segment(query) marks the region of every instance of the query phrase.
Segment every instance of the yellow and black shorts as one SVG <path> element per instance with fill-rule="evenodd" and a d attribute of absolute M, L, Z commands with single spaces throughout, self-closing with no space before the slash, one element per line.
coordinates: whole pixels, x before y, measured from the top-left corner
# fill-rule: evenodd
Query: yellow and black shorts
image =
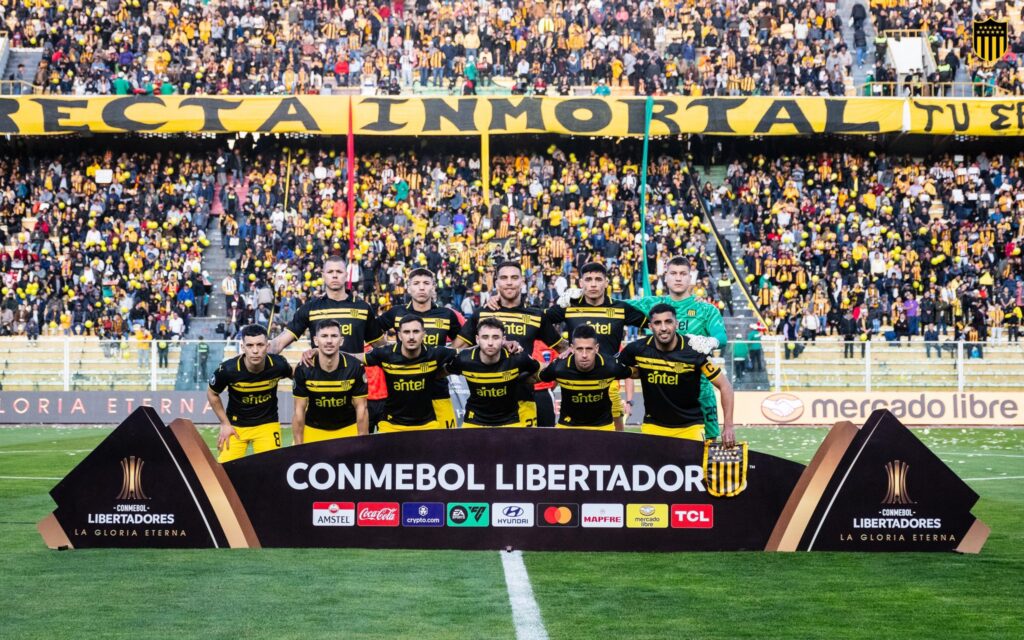
<path fill-rule="evenodd" d="M 641 432 L 648 435 L 653 435 L 669 437 L 700 441 L 704 441 L 704 425 L 700 424 L 676 428 L 659 426 L 644 422 L 641 426 Z"/>
<path fill-rule="evenodd" d="M 456 417 L 450 396 L 449 398 L 443 398 L 433 399 L 432 403 L 437 422 L 441 425 L 441 428 L 450 429 L 456 428 L 457 424 Z"/>
<path fill-rule="evenodd" d="M 353 437 L 358 435 L 358 428 L 356 424 L 352 424 L 345 427 L 334 430 L 328 430 L 311 427 L 307 425 L 304 429 L 304 443 L 309 443 L 342 438 Z"/>
<path fill-rule="evenodd" d="M 532 400 L 518 400 L 519 414 L 519 419 L 523 426 L 528 427 L 538 427 L 538 415 L 536 402 Z"/>
<path fill-rule="evenodd" d="M 613 419 L 616 419 L 624 417 L 624 404 L 622 398 L 618 380 L 613 380 L 610 384 L 609 389 L 609 393 L 612 406 L 611 410 Z"/>
<path fill-rule="evenodd" d="M 484 429 L 501 428 L 522 428 L 525 426 L 523 424 L 519 423 L 510 424 L 493 426 L 489 425 L 484 425 L 468 422 L 464 422 L 461 428 L 471 429 L 486 428 Z"/>
<path fill-rule="evenodd" d="M 556 427 L 562 429 L 584 430 L 607 431 L 615 431 L 615 425 L 611 424 L 598 426 L 573 426 L 560 423 L 556 425 Z"/>
<path fill-rule="evenodd" d="M 235 427 L 238 437 L 230 437 L 225 448 L 219 452 L 218 461 L 224 463 L 239 459 L 245 456 L 250 443 L 252 443 L 254 453 L 257 454 L 280 448 L 282 444 L 282 437 L 280 424 L 278 422 L 248 427 Z"/>
<path fill-rule="evenodd" d="M 382 420 L 378 426 L 378 433 L 391 433 L 419 431 L 436 430 L 445 429 L 437 420 L 420 425 L 400 425 L 388 421 Z"/>

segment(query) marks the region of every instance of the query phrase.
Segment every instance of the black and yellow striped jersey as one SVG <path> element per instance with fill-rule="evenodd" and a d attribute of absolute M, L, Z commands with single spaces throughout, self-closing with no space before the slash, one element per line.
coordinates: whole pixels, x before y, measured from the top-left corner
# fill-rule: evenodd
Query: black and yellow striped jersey
<path fill-rule="evenodd" d="M 249 427 L 279 422 L 278 411 L 277 389 L 280 379 L 292 377 L 292 368 L 282 356 L 267 354 L 264 369 L 257 373 L 249 371 L 244 362 L 244 355 L 229 359 L 221 363 L 209 380 L 209 386 L 218 395 L 228 388 L 228 402 L 226 410 L 230 423 L 237 427 Z"/>
<path fill-rule="evenodd" d="M 613 356 L 619 352 L 626 327 L 631 326 L 643 328 L 647 325 L 647 318 L 643 313 L 621 301 L 611 301 L 606 298 L 603 304 L 591 305 L 582 298 L 571 301 L 568 307 L 555 306 L 546 310 L 545 315 L 554 324 L 564 323 L 570 339 L 575 328 L 582 325 L 590 325 L 594 327 L 598 337 L 600 352 L 606 355 Z"/>
<path fill-rule="evenodd" d="M 520 305 L 516 307 L 504 307 L 496 311 L 483 308 L 478 309 L 466 322 L 459 333 L 460 337 L 471 344 L 475 344 L 475 340 L 477 323 L 483 318 L 494 317 L 501 321 L 505 325 L 506 340 L 518 342 L 526 353 L 533 353 L 534 340 L 540 340 L 549 347 L 554 348 L 558 343 L 562 342 L 562 338 L 551 323 L 540 309 Z"/>
<path fill-rule="evenodd" d="M 482 426 L 505 426 L 519 423 L 517 381 L 522 377 L 529 377 L 538 371 L 540 364 L 525 353 L 511 354 L 503 348 L 497 363 L 485 364 L 480 358 L 479 347 L 474 347 L 460 352 L 458 356 L 446 364 L 447 372 L 465 376 L 470 393 L 466 405 L 465 421 Z"/>
<path fill-rule="evenodd" d="M 298 341 L 308 329 L 310 333 L 311 344 L 316 325 L 322 320 L 331 319 L 337 320 L 341 326 L 342 341 L 341 350 L 348 353 L 362 353 L 366 344 L 373 344 L 384 338 L 376 314 L 366 302 L 349 297 L 341 301 L 335 301 L 324 295 L 313 298 L 301 306 L 296 312 L 287 329 Z"/>
<path fill-rule="evenodd" d="M 674 348 L 668 351 L 662 351 L 657 348 L 654 335 L 629 343 L 619 355 L 619 362 L 624 366 L 638 368 L 642 385 L 645 411 L 644 423 L 670 428 L 682 428 L 705 423 L 699 395 L 702 375 L 714 381 L 723 371 L 708 360 L 708 356 L 690 348 L 684 336 L 677 336 L 677 342 Z"/>
<path fill-rule="evenodd" d="M 458 337 L 461 324 L 458 317 L 452 309 L 433 305 L 429 311 L 420 313 L 412 309 L 410 304 L 393 307 L 379 316 L 378 320 L 382 331 L 386 332 L 393 329 L 397 333 L 401 319 L 408 314 L 419 315 L 424 321 L 424 347 L 435 347 L 444 346 Z M 435 380 L 430 384 L 433 399 L 445 399 L 450 397 L 448 382 L 444 378 Z"/>
<path fill-rule="evenodd" d="M 555 361 L 540 373 L 540 379 L 545 382 L 557 382 L 561 390 L 561 399 L 559 424 L 572 427 L 593 427 L 613 424 L 612 405 L 610 386 L 617 380 L 631 377 L 632 371 L 629 367 L 621 365 L 616 359 L 598 354 L 594 367 L 588 371 L 582 371 L 577 368 L 575 356 Z"/>
<path fill-rule="evenodd" d="M 444 365 L 456 355 L 457 351 L 445 347 L 421 348 L 420 354 L 414 358 L 407 358 L 403 355 L 400 344 L 376 347 L 365 355 L 365 366 L 380 366 L 384 374 L 388 392 L 385 407 L 385 420 L 398 425 L 409 426 L 422 425 L 435 420 L 436 415 L 433 408 L 431 387 L 430 383 L 443 371 Z"/>
<path fill-rule="evenodd" d="M 295 370 L 293 392 L 294 397 L 307 398 L 307 407 L 305 417 L 305 424 L 318 429 L 327 430 L 336 430 L 347 427 L 356 423 L 356 415 L 353 400 L 357 398 L 365 398 L 368 392 L 364 366 L 361 362 L 342 353 L 339 357 L 339 364 L 332 372 L 323 370 L 317 357 L 312 366 L 298 365 Z"/>

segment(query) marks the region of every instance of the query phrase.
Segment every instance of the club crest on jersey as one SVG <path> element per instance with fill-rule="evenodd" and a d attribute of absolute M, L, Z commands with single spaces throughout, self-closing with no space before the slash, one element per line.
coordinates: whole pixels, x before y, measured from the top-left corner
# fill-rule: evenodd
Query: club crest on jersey
<path fill-rule="evenodd" d="M 687 316 L 690 317 L 696 317 L 696 310 L 692 309 L 687 311 Z"/>
<path fill-rule="evenodd" d="M 708 493 L 715 497 L 733 497 L 738 495 L 747 487 L 748 446 L 746 442 L 738 443 L 732 448 L 726 448 L 721 444 L 708 439 L 705 443 L 703 459 L 704 480 Z"/>

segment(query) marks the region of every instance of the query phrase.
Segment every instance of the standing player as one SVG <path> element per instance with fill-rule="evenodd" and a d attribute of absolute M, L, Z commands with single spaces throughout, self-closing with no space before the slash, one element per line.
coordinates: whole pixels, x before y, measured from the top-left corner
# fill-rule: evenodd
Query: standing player
<path fill-rule="evenodd" d="M 341 325 L 337 320 L 330 319 L 319 321 L 316 330 L 317 352 L 311 365 L 300 365 L 295 368 L 293 393 L 294 409 L 292 420 L 293 442 L 297 444 L 368 434 L 367 388 L 364 365 L 356 359 L 347 357 L 339 351 L 341 340 Z"/>
<path fill-rule="evenodd" d="M 379 431 L 383 433 L 440 429 L 445 428 L 438 423 L 434 410 L 430 382 L 444 374 L 444 366 L 455 354 L 454 350 L 443 347 L 424 348 L 423 342 L 425 333 L 423 320 L 418 315 L 406 314 L 399 323 L 397 344 L 378 347 L 365 354 L 366 366 L 380 366 L 383 370 L 388 389 L 384 418 L 379 424 Z"/>
<path fill-rule="evenodd" d="M 250 442 L 256 454 L 281 447 L 281 433 L 278 414 L 277 388 L 279 380 L 292 377 L 292 369 L 283 357 L 269 355 L 266 329 L 253 323 L 242 328 L 242 354 L 222 362 L 210 379 L 207 394 L 208 402 L 221 424 L 218 438 L 219 462 L 223 463 L 244 457 Z M 219 395 L 228 388 L 228 404 L 226 412 Z"/>
<path fill-rule="evenodd" d="M 679 336 L 675 308 L 667 304 L 659 304 L 652 307 L 649 319 L 654 335 L 628 344 L 619 356 L 619 363 L 637 370 L 643 387 L 645 411 L 642 433 L 696 440 L 707 437 L 704 422 L 706 411 L 702 406 L 700 386 L 702 378 L 707 378 L 721 393 L 724 418 L 722 440 L 727 447 L 735 444 L 733 421 L 734 394 L 732 386 L 720 369 L 708 361 L 707 355 L 693 349 L 689 344 L 690 337 Z"/>
<path fill-rule="evenodd" d="M 342 338 L 341 351 L 352 354 L 363 354 L 366 344 L 372 345 L 382 340 L 384 336 L 375 313 L 366 302 L 353 299 L 346 290 L 347 269 L 344 257 L 332 256 L 326 259 L 322 272 L 325 290 L 325 295 L 313 297 L 299 308 L 285 330 L 280 333 L 271 343 L 269 353 L 279 353 L 309 330 L 311 343 L 315 342 L 313 332 L 317 323 L 322 320 L 333 319 L 339 322 Z M 303 364 L 310 364 L 316 349 L 309 349 L 303 355 Z"/>
<path fill-rule="evenodd" d="M 540 309 L 525 306 L 522 299 L 523 275 L 521 266 L 513 262 L 501 262 L 496 269 L 496 285 L 499 300 L 490 308 L 479 308 L 464 324 L 453 347 L 458 348 L 472 345 L 475 338 L 477 323 L 484 318 L 493 317 L 503 323 L 508 340 L 519 343 L 524 353 L 533 353 L 535 340 L 540 340 L 559 353 L 567 349 L 564 341 Z M 521 383 L 518 391 L 520 420 L 527 427 L 537 427 L 537 408 L 533 396 L 532 385 Z"/>
<path fill-rule="evenodd" d="M 600 352 L 607 360 L 614 359 L 620 350 L 625 328 L 631 326 L 643 329 L 648 321 L 644 314 L 623 302 L 610 300 L 607 294 L 608 284 L 607 269 L 600 263 L 590 262 L 580 269 L 582 297 L 571 301 L 568 307 L 553 306 L 544 313 L 553 324 L 564 323 L 569 335 L 573 335 L 578 327 L 588 325 L 595 328 Z M 618 381 L 613 379 L 610 384 L 613 418 L 617 430 L 621 431 L 624 427 L 624 409 Z M 632 380 L 626 382 L 626 403 L 631 411 L 633 392 Z"/>
<path fill-rule="evenodd" d="M 525 353 L 511 354 L 503 346 L 505 339 L 504 327 L 497 318 L 489 317 L 478 321 L 476 331 L 476 346 L 461 351 L 456 358 L 447 363 L 446 369 L 449 373 L 465 376 L 470 391 L 463 428 L 496 427 L 526 427 L 520 420 L 517 390 L 522 379 L 533 380 L 540 364 Z"/>
<path fill-rule="evenodd" d="M 630 305 L 649 316 L 652 308 L 659 304 L 668 304 L 675 309 L 680 333 L 686 335 L 690 347 L 706 355 L 711 355 L 714 349 L 724 347 L 727 342 L 727 335 L 720 311 L 716 307 L 693 296 L 695 276 L 689 259 L 682 256 L 675 256 L 669 260 L 664 278 L 669 296 L 651 296 L 629 301 Z M 701 404 L 704 414 L 703 420 L 705 437 L 710 439 L 717 438 L 720 433 L 718 421 L 717 402 L 712 385 L 705 379 L 701 377 Z"/>
<path fill-rule="evenodd" d="M 612 357 L 602 355 L 597 330 L 592 326 L 584 324 L 575 328 L 572 334 L 572 354 L 566 359 L 559 359 L 540 372 L 540 379 L 546 381 L 556 381 L 562 390 L 561 407 L 557 428 L 581 428 L 606 431 L 622 430 L 622 426 L 614 424 L 612 412 L 613 402 L 611 395 L 618 395 L 617 380 L 631 377 L 634 373 L 631 368 L 622 365 Z"/>
<path fill-rule="evenodd" d="M 425 268 L 416 268 L 409 272 L 405 287 L 412 301 L 407 305 L 393 307 L 378 317 L 382 331 L 397 330 L 401 319 L 407 315 L 414 314 L 423 319 L 425 333 L 423 343 L 425 348 L 442 347 L 457 339 L 461 325 L 457 316 L 453 310 L 436 305 L 433 300 L 436 290 L 436 280 L 433 272 Z M 455 414 L 447 380 L 442 377 L 430 383 L 435 414 L 442 427 L 450 429 L 457 426 Z"/>

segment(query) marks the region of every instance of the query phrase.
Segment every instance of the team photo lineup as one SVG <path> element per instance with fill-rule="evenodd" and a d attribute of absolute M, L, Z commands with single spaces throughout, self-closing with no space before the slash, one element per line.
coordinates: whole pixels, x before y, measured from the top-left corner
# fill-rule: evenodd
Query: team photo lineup
<path fill-rule="evenodd" d="M 436 274 L 422 267 L 407 273 L 408 305 L 397 305 L 379 316 L 366 303 L 354 299 L 347 290 L 345 259 L 330 256 L 322 267 L 325 292 L 300 307 L 285 330 L 270 341 L 264 326 L 247 325 L 240 330 L 242 354 L 221 364 L 210 379 L 209 401 L 221 424 L 218 446 L 221 463 L 242 457 L 251 442 L 255 454 L 282 446 L 277 403 L 277 382 L 292 377 L 295 408 L 291 425 L 294 444 L 360 435 L 392 432 L 456 428 L 456 418 L 445 375 L 465 375 L 469 389 L 462 428 L 501 427 L 554 427 L 622 431 L 625 407 L 633 408 L 632 392 L 622 398 L 618 381 L 640 378 L 645 400 L 642 433 L 697 440 L 721 438 L 728 447 L 736 441 L 732 421 L 733 390 L 725 375 L 707 356 L 726 341 L 721 315 L 713 305 L 692 299 L 691 260 L 680 256 L 669 259 L 665 277 L 669 295 L 629 303 L 609 298 L 607 268 L 599 263 L 585 263 L 580 270 L 581 295 L 546 311 L 523 305 L 522 265 L 500 261 L 495 268 L 497 298 L 462 322 L 454 310 L 435 305 Z M 293 370 L 279 351 L 308 334 L 312 346 Z M 653 332 L 622 347 L 627 325 Z M 535 389 L 537 383 L 557 384 L 562 396 L 557 420 L 551 388 Z M 380 386 L 382 376 L 386 397 L 369 400 L 369 385 Z M 724 419 L 719 429 L 718 404 L 712 385 L 721 392 Z M 537 347 L 545 353 L 544 366 L 531 357 Z M 219 395 L 228 389 L 227 408 Z M 564 324 L 568 341 L 556 327 Z"/>
<path fill-rule="evenodd" d="M 0 0 L 0 558 L 0 638 L 147 638 L 357 639 L 574 638 L 1005 640 L 1024 637 L 1020 590 L 1024 552 L 1024 2 L 1017 0 Z"/>

